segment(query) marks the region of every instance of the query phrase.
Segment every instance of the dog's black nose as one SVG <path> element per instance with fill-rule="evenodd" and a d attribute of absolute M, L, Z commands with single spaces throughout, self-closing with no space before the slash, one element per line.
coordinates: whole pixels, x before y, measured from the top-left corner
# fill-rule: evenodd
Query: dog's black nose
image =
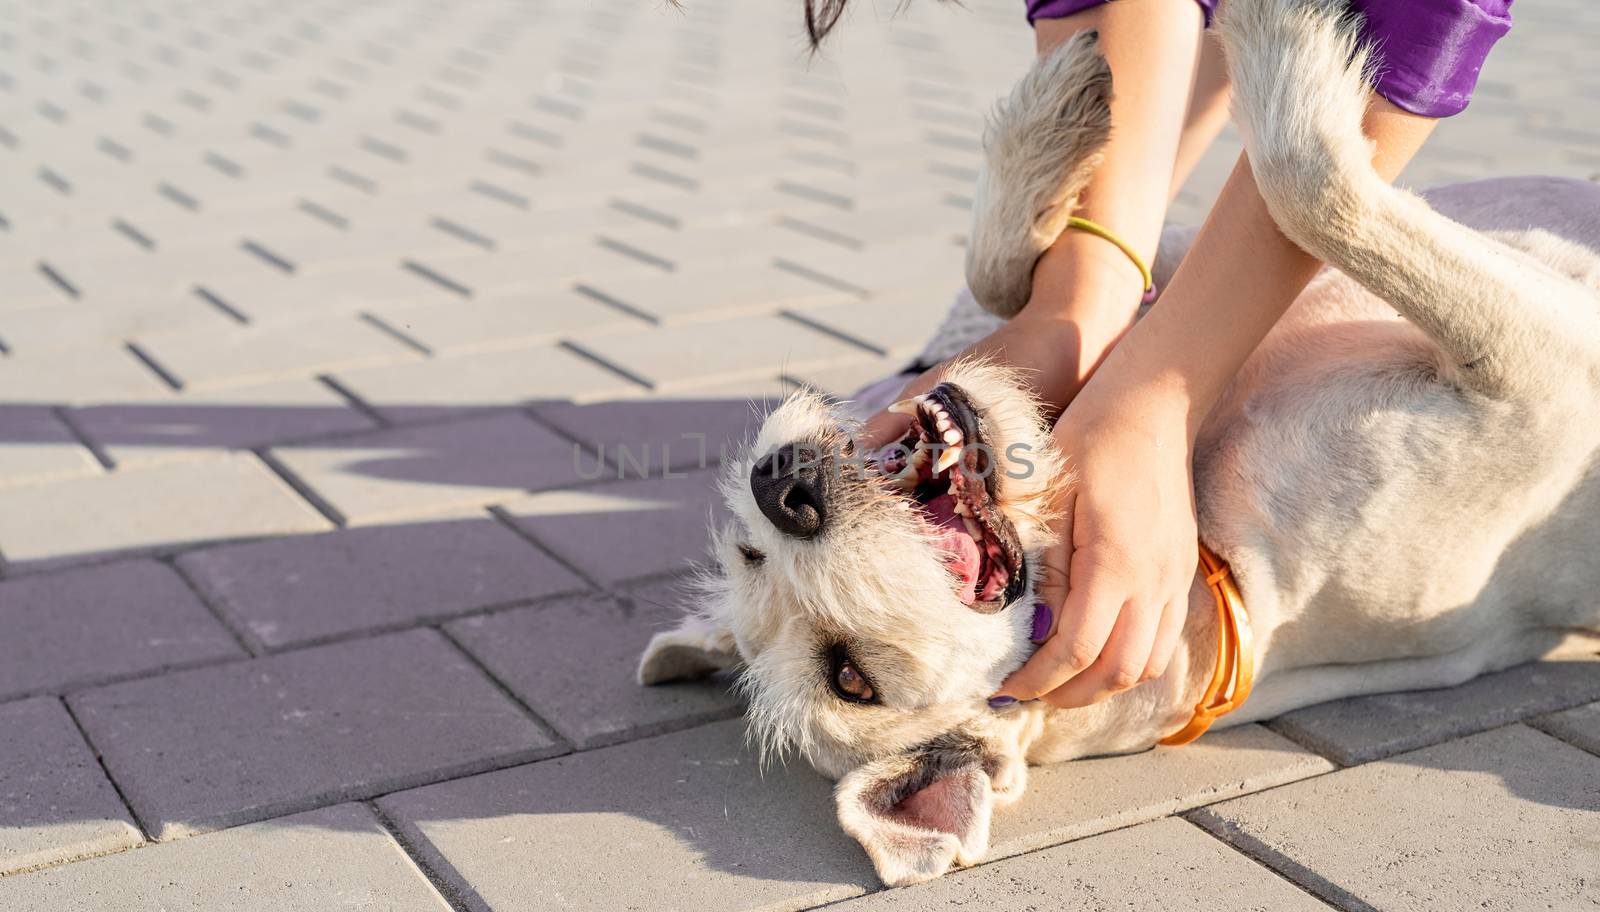
<path fill-rule="evenodd" d="M 753 466 L 750 479 L 751 489 L 758 507 L 780 532 L 801 539 L 812 538 L 822 530 L 827 516 L 828 461 L 818 446 L 789 443 L 766 455 Z"/>

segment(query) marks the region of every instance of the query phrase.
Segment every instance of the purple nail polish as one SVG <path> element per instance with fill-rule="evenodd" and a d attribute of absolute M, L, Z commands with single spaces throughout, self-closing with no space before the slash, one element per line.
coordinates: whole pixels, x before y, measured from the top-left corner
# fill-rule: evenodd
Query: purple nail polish
<path fill-rule="evenodd" d="M 1031 640 L 1036 643 L 1042 642 L 1048 636 L 1053 618 L 1053 611 L 1048 605 L 1042 602 L 1036 603 L 1032 621 Z"/>
<path fill-rule="evenodd" d="M 1002 695 L 991 698 L 987 701 L 991 708 L 1000 709 L 1011 705 L 1017 702 L 1016 698 L 1011 696 Z"/>

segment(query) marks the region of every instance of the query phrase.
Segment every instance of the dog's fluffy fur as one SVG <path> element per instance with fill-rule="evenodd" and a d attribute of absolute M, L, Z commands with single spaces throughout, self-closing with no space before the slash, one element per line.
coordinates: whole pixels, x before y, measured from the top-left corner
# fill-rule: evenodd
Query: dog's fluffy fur
<path fill-rule="evenodd" d="M 1193 464 L 1202 538 L 1234 566 L 1254 627 L 1258 681 L 1251 700 L 1222 724 L 1238 724 L 1330 699 L 1382 691 L 1447 686 L 1545 654 L 1573 630 L 1600 630 L 1600 343 L 1600 187 L 1574 182 L 1520 178 L 1446 188 L 1425 200 L 1388 186 L 1373 171 L 1362 129 L 1369 56 L 1335 0 L 1230 0 L 1219 18 L 1234 84 L 1235 110 L 1261 192 L 1287 237 L 1329 264 L 1246 364 L 1201 431 Z M 719 537 L 718 565 L 691 620 L 652 641 L 639 670 L 645 684 L 740 666 L 753 732 L 769 752 L 793 748 L 838 782 L 838 816 L 891 885 L 926 879 L 983 856 L 992 807 L 1016 800 L 1026 784 L 1026 763 L 1146 749 L 1186 721 L 1216 654 L 1215 608 L 1197 578 L 1182 642 L 1165 675 L 1088 708 L 1057 711 L 1037 702 L 997 713 L 984 699 L 1029 653 L 1030 590 L 996 613 L 976 612 L 960 599 L 912 501 L 864 473 L 829 487 L 827 526 L 805 540 L 781 534 L 752 498 L 748 462 L 730 470 L 724 490 L 736 519 Z M 1041 62 L 999 111 L 986 141 L 989 158 L 968 275 L 978 303 L 1004 317 L 1021 307 L 1034 259 L 1057 235 L 1104 141 L 1109 79 L 1089 37 L 1075 40 Z M 1048 505 L 1068 478 L 1017 378 L 992 365 L 967 363 L 948 375 L 983 416 L 985 440 L 997 451 L 1025 442 L 1037 469 L 1025 478 L 1000 478 L 997 499 L 1031 562 L 1050 541 Z M 849 428 L 844 410 L 802 394 L 769 416 L 753 451 L 795 441 L 842 447 Z M 842 644 L 874 686 L 877 703 L 853 704 L 830 689 L 827 650 Z M 1168 233 L 1160 260 L 1171 268 L 1189 235 Z"/>

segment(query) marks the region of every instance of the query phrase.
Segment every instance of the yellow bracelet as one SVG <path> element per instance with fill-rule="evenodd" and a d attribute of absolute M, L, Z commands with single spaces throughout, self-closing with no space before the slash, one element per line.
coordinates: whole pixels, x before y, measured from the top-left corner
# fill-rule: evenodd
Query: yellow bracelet
<path fill-rule="evenodd" d="M 1129 244 L 1108 228 L 1088 219 L 1072 216 L 1067 220 L 1067 228 L 1081 230 L 1097 236 L 1116 246 L 1137 267 L 1143 282 L 1143 291 L 1149 293 L 1153 287 L 1153 279 L 1150 270 L 1139 255 Z"/>

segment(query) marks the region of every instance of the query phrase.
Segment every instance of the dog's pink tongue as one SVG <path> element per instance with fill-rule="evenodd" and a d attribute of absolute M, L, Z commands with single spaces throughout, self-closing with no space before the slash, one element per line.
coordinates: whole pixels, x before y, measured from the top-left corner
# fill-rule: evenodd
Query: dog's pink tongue
<path fill-rule="evenodd" d="M 930 500 L 925 507 L 938 528 L 935 544 L 944 552 L 949 567 L 960 579 L 957 593 L 964 603 L 970 604 L 976 599 L 975 589 L 981 566 L 980 548 L 967 531 L 963 519 L 954 513 L 955 500 L 950 494 L 944 494 Z"/>

